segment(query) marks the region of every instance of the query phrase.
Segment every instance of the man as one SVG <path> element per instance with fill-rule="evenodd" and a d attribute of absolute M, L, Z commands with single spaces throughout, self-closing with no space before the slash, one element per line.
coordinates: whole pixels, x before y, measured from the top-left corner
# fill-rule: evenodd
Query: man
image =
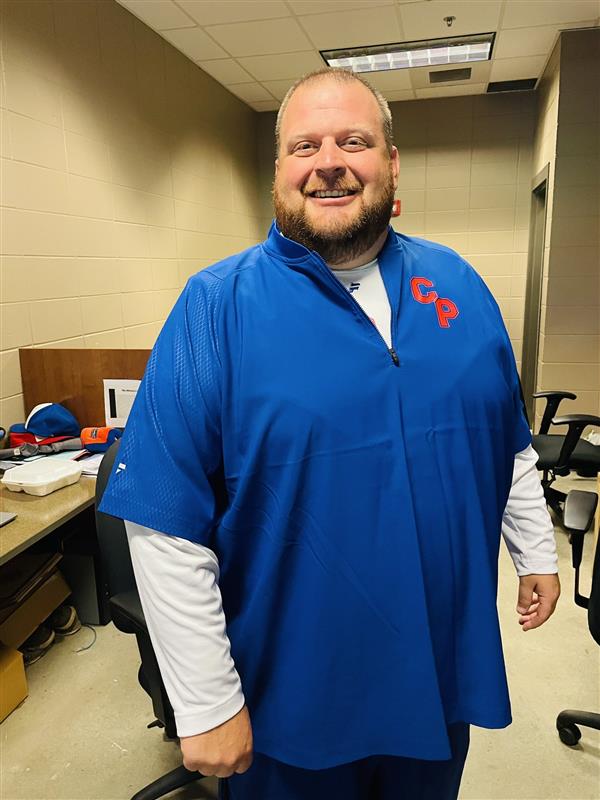
<path fill-rule="evenodd" d="M 205 270 L 190 280 L 158 339 L 130 418 L 102 510 L 126 519 L 134 567 L 147 621 L 175 713 L 186 767 L 222 777 L 221 795 L 235 800 L 367 800 L 449 800 L 457 797 L 472 724 L 495 728 L 510 724 L 510 712 L 496 611 L 497 559 L 501 525 L 519 575 L 518 617 L 524 631 L 539 626 L 552 614 L 559 592 L 552 528 L 543 500 L 510 344 L 496 305 L 477 274 L 448 248 L 395 234 L 388 226 L 399 169 L 387 102 L 353 73 L 330 69 L 307 77 L 290 89 L 278 116 L 274 224 L 265 243 Z"/>

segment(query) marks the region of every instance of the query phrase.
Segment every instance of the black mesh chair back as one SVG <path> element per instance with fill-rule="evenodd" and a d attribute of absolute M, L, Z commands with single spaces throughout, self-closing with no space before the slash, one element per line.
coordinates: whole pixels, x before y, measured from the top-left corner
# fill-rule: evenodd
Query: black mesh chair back
<path fill-rule="evenodd" d="M 97 510 L 103 495 L 116 457 L 118 453 L 120 441 L 116 440 L 110 447 L 104 456 L 99 468 L 96 486 L 96 522 L 97 534 L 109 590 L 109 597 L 133 590 L 136 586 L 127 539 L 125 528 L 123 521 Z"/>

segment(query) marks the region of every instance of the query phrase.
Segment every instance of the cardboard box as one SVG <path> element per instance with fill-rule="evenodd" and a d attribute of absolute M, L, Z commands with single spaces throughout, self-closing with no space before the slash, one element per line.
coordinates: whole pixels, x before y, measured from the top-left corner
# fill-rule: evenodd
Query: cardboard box
<path fill-rule="evenodd" d="M 36 629 L 71 593 L 68 585 L 59 571 L 55 571 L 25 600 L 0 624 L 0 643 L 12 648 L 18 648 Z"/>
<path fill-rule="evenodd" d="M 26 698 L 28 693 L 22 654 L 18 651 L 0 644 L 0 723 Z"/>

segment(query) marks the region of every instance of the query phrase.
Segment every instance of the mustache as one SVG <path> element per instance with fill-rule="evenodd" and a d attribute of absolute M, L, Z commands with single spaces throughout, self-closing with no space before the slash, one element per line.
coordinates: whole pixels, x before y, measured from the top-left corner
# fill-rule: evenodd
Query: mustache
<path fill-rule="evenodd" d="M 305 185 L 302 189 L 302 193 L 304 196 L 308 196 L 316 192 L 323 191 L 336 191 L 357 193 L 361 192 L 363 188 L 362 184 L 354 183 L 352 184 L 345 181 L 336 180 L 335 182 L 323 185 Z"/>

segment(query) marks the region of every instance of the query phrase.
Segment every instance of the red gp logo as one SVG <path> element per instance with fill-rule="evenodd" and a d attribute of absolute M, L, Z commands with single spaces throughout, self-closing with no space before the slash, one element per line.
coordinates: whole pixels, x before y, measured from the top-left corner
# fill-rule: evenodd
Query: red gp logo
<path fill-rule="evenodd" d="M 440 297 L 436 291 L 428 291 L 424 293 L 421 290 L 421 286 L 430 289 L 435 285 L 432 281 L 424 277 L 418 277 L 414 276 L 410 281 L 412 295 L 417 302 L 424 304 L 429 304 L 434 303 L 439 325 L 443 328 L 450 328 L 450 320 L 455 318 L 459 315 L 459 310 L 453 301 L 447 298 Z"/>

